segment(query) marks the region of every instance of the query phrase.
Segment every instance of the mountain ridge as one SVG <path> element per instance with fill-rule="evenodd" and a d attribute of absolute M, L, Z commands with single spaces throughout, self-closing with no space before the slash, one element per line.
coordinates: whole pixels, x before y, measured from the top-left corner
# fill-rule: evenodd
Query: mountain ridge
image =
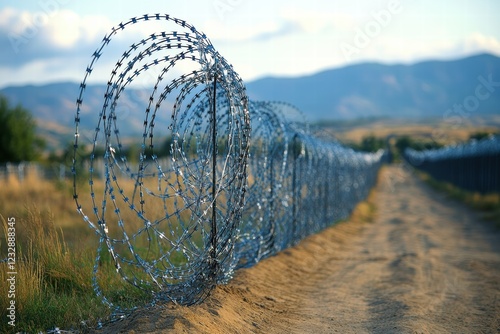
<path fill-rule="evenodd" d="M 490 54 L 479 54 L 472 56 L 451 60 L 428 60 L 412 64 L 387 64 L 372 62 L 354 64 L 297 77 L 265 77 L 246 84 L 249 98 L 255 100 L 267 100 L 288 102 L 298 107 L 310 122 L 388 117 L 407 118 L 416 118 L 443 117 L 456 105 L 471 101 L 478 102 L 468 114 L 477 115 L 500 114 L 500 58 Z M 67 82 L 56 82 L 43 85 L 10 86 L 0 89 L 0 93 L 8 98 L 11 104 L 21 104 L 32 113 L 39 124 L 48 123 L 58 124 L 63 127 L 74 128 L 74 119 L 76 111 L 76 98 L 79 93 L 79 83 Z M 121 112 L 130 122 L 119 127 L 122 134 L 140 131 L 143 127 L 143 111 L 149 95 L 149 91 L 129 88 L 120 98 Z M 93 85 L 89 84 L 86 89 L 82 112 L 85 116 L 81 128 L 93 129 L 98 120 L 98 113 L 102 109 L 104 84 Z M 488 97 L 474 100 L 478 85 L 484 86 L 484 82 L 491 82 L 490 86 L 480 90 Z M 171 116 L 165 113 L 158 115 L 158 122 L 168 122 Z M 166 110 L 170 110 L 171 104 L 167 101 L 164 106 Z"/>
<path fill-rule="evenodd" d="M 478 82 L 477 77 L 492 75 L 494 82 L 500 82 L 500 58 L 490 54 L 481 54 L 450 61 L 430 60 L 414 64 L 400 64 L 362 63 L 325 71 L 299 78 L 264 78 L 248 83 L 247 88 L 250 98 L 260 100 L 288 98 L 287 102 L 297 105 L 307 115 L 312 115 L 311 120 L 328 119 L 347 119 L 378 116 L 393 116 L 387 111 L 396 109 L 399 116 L 416 117 L 442 116 L 445 111 L 457 103 L 461 103 L 465 97 L 473 94 Z M 483 114 L 500 112 L 500 94 L 492 94 L 489 99 L 481 103 L 478 113 Z M 306 88 L 315 85 L 316 91 Z M 382 96 L 385 101 L 381 101 Z"/>

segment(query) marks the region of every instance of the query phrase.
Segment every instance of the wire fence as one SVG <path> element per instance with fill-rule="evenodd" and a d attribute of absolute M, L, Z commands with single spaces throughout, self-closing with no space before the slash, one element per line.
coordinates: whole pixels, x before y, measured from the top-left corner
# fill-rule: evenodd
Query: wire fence
<path fill-rule="evenodd" d="M 42 162 L 25 161 L 27 162 L 11 163 L 0 164 L 0 180 L 8 182 L 12 180 L 21 183 L 28 182 L 33 179 L 56 181 L 65 182 L 63 181 L 73 180 L 74 176 L 72 165 L 66 163 L 56 162 L 40 163 Z M 105 181 L 106 165 L 103 158 L 94 159 L 92 166 L 94 179 Z M 90 161 L 86 160 L 81 161 L 82 170 L 89 170 L 91 166 Z M 167 165 L 171 163 L 170 159 L 163 158 L 158 159 L 162 165 Z M 136 169 L 139 163 L 130 163 L 132 168 Z"/>
<path fill-rule="evenodd" d="M 286 103 L 249 101 L 242 81 L 232 67 L 215 49 L 206 36 L 184 21 L 166 15 L 154 14 L 133 18 L 113 28 L 93 55 L 80 88 L 77 104 L 73 167 L 74 200 L 84 220 L 98 235 L 99 243 L 95 262 L 93 283 L 95 291 L 118 315 L 122 311 L 100 290 L 99 263 L 102 249 L 108 250 L 118 273 L 135 287 L 151 292 L 152 302 L 167 301 L 188 305 L 202 301 L 216 284 L 227 282 L 238 268 L 249 266 L 348 216 L 356 204 L 363 199 L 374 184 L 378 169 L 384 158 L 383 150 L 374 154 L 358 153 L 337 143 L 320 139 L 309 133 L 300 111 Z M 144 120 L 137 134 L 139 142 L 133 164 L 129 155 L 131 143 L 125 143 L 119 128 L 128 121 L 120 95 L 136 81 L 140 81 L 144 75 L 155 78 L 143 110 Z M 132 46 L 119 56 L 113 67 L 106 69 L 107 62 L 99 63 L 105 49 L 117 36 L 130 27 L 158 20 L 166 30 L 152 33 Z M 85 88 L 90 75 L 97 70 L 112 73 L 102 93 L 104 99 L 102 109 L 94 113 L 85 109 Z M 167 158 L 159 159 L 164 147 L 161 139 L 166 137 L 172 138 Z M 89 118 L 95 118 L 96 128 L 89 133 L 83 126 Z M 91 147 L 89 158 L 84 159 L 81 151 L 83 146 Z M 82 191 L 81 174 L 91 191 Z M 172 115 L 166 122 L 164 114 Z"/>
<path fill-rule="evenodd" d="M 57 163 L 53 164 L 42 164 L 34 162 L 22 162 L 18 163 L 8 163 L 0 165 L 0 180 L 8 181 L 10 179 L 15 179 L 19 182 L 23 182 L 30 177 L 51 180 L 64 180 L 72 177 L 71 166 L 66 166 L 66 165 Z"/>
<path fill-rule="evenodd" d="M 429 174 L 435 179 L 451 183 L 465 190 L 482 193 L 500 192 L 500 136 L 491 136 L 480 141 L 474 140 L 464 144 L 431 150 L 417 151 L 407 148 L 404 153 L 404 157 L 412 166 Z"/>

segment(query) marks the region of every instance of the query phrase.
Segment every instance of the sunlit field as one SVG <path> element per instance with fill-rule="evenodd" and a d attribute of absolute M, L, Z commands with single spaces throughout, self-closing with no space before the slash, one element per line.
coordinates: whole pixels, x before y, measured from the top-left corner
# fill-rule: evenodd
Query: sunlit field
<path fill-rule="evenodd" d="M 0 213 L 2 218 L 1 259 L 6 257 L 5 237 L 8 217 L 14 217 L 16 221 L 17 270 L 16 287 L 17 322 L 16 331 L 26 331 L 31 332 L 50 329 L 56 326 L 65 328 L 73 327 L 82 329 L 95 327 L 100 318 L 105 319 L 110 312 L 109 308 L 103 304 L 101 298 L 95 294 L 92 282 L 98 239 L 93 230 L 87 226 L 77 211 L 72 195 L 73 190 L 70 182 L 39 180 L 36 175 L 30 175 L 21 181 L 14 177 L 0 181 Z M 125 307 L 129 304 L 136 304 L 141 297 L 139 290 L 133 289 L 117 275 L 113 264 L 107 250 L 102 252 L 98 275 L 102 290 L 115 302 Z M 0 285 L 2 317 L 6 318 L 7 298 L 7 285 Z M 2 281 L 6 280 L 6 270 L 1 270 L 0 277 Z M 0 332 L 6 332 L 9 327 L 2 327 Z M 6 321 L 0 326 L 7 326 Z"/>
<path fill-rule="evenodd" d="M 92 278 L 96 269 L 100 288 L 110 301 L 124 308 L 144 304 L 152 297 L 141 290 L 133 288 L 118 275 L 113 261 L 106 248 L 102 252 L 99 262 L 95 264 L 98 237 L 78 213 L 73 196 L 73 180 L 43 180 L 34 172 L 21 179 L 14 174 L 0 180 L 0 213 L 2 226 L 0 236 L 0 260 L 7 257 L 6 238 L 9 218 L 15 218 L 17 256 L 16 299 L 17 313 L 15 330 L 31 332 L 48 330 L 55 327 L 85 331 L 96 326 L 100 320 L 106 320 L 111 311 L 96 293 Z M 424 174 L 418 173 L 423 179 L 437 189 L 483 213 L 484 218 L 499 222 L 500 195 L 496 194 L 483 195 L 468 193 L 431 179 Z M 175 196 L 164 199 L 149 196 L 143 209 L 153 221 L 169 215 L 168 228 L 176 233 L 178 220 L 189 220 L 189 210 L 176 214 L 173 210 Z M 91 188 L 87 179 L 83 177 L 77 183 L 79 202 L 90 217 L 93 206 L 100 207 L 104 190 L 104 181 L 96 177 L 93 184 L 94 199 L 90 196 Z M 117 199 L 118 206 L 122 205 L 121 218 L 125 223 L 127 234 L 131 235 L 145 225 L 134 210 L 126 210 L 123 199 Z M 133 248 L 145 259 L 153 259 L 160 251 L 150 246 L 159 244 L 143 238 L 136 238 Z M 370 197 L 367 201 L 360 203 L 353 214 L 357 220 L 370 221 L 376 209 L 376 199 Z M 130 203 L 140 204 L 138 190 L 130 180 L 122 180 L 119 187 L 131 197 Z M 119 239 L 122 232 L 116 223 L 117 218 L 113 210 L 106 210 L 105 217 L 109 224 L 110 234 Z M 167 193 L 173 191 L 158 183 L 158 178 L 151 178 L 142 185 L 149 192 Z M 0 317 L 6 318 L 8 286 L 3 283 L 0 287 Z M 194 232 L 192 240 L 194 246 L 203 248 L 203 241 L 209 233 L 208 229 Z M 391 130 L 375 128 L 362 133 L 386 136 Z M 475 128 L 465 130 L 459 135 L 451 133 L 449 137 L 459 139 L 479 130 Z M 354 140 L 359 136 L 358 129 L 342 134 Z M 169 259 L 176 265 L 182 265 L 186 258 Z M 5 321 L 0 324 L 0 333 L 10 329 Z M 4 283 L 8 277 L 6 270 L 1 270 L 0 278 Z M 256 182 L 251 174 L 247 179 L 250 187 Z"/>
<path fill-rule="evenodd" d="M 132 287 L 117 274 L 114 262 L 105 246 L 102 251 L 99 262 L 95 263 L 99 237 L 78 212 L 74 197 L 73 179 L 42 180 L 34 169 L 21 178 L 14 173 L 0 180 L 0 218 L 2 226 L 0 236 L 0 259 L 7 258 L 6 238 L 9 218 L 15 218 L 16 240 L 16 306 L 16 329 L 29 332 L 44 331 L 55 327 L 82 330 L 96 327 L 101 320 L 105 322 L 112 311 L 102 301 L 97 294 L 92 280 L 96 269 L 99 287 L 109 301 L 123 309 L 148 303 L 151 298 L 151 294 Z M 148 197 L 141 209 L 151 221 L 161 221 L 163 230 L 168 230 L 170 238 L 180 240 L 179 235 L 186 232 L 178 220 L 187 222 L 192 214 L 172 195 L 165 199 L 159 196 L 151 196 L 152 193 L 170 194 L 174 191 L 164 184 L 160 186 L 158 178 L 148 178 L 142 184 L 142 190 Z M 126 204 L 122 198 L 117 198 L 116 203 L 109 201 L 104 215 L 109 227 L 109 236 L 118 239 L 123 238 L 123 232 L 117 223 L 118 219 L 112 208 L 116 205 L 121 208 L 120 216 L 127 234 L 131 236 L 144 226 L 144 222 L 134 210 L 130 210 L 129 204 L 141 206 L 140 190 L 133 181 L 125 178 L 117 179 L 120 189 L 131 198 Z M 94 177 L 91 188 L 87 177 L 81 177 L 77 182 L 78 201 L 85 213 L 95 225 L 96 219 L 92 212 L 94 206 L 101 210 L 104 190 L 104 179 Z M 168 250 L 171 245 L 148 239 L 147 233 L 133 240 L 134 252 L 145 260 L 154 260 L 161 254 L 169 253 L 168 263 L 158 264 L 179 267 L 188 259 Z M 209 231 L 208 227 L 190 232 L 188 241 L 193 249 L 201 249 Z M 7 285 L 0 285 L 0 295 L 1 316 L 5 318 L 9 301 Z M 134 261 L 124 245 L 116 244 L 114 250 Z M 123 271 L 140 279 L 145 274 L 122 265 Z M 6 322 L 1 322 L 0 333 L 11 329 Z M 7 278 L 8 270 L 1 270 L 0 277 L 4 282 Z M 223 193 L 218 197 L 222 203 L 226 197 Z M 250 184 L 254 183 L 254 177 L 249 177 Z M 172 184 L 176 180 L 167 180 Z"/>

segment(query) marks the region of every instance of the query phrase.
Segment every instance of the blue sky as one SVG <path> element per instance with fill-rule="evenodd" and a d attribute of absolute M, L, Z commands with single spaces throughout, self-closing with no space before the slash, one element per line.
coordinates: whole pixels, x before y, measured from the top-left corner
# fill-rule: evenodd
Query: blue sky
<path fill-rule="evenodd" d="M 500 55 L 500 0 L 443 0 L 439 1 L 421 0 L 352 0 L 346 1 L 306 0 L 206 0 L 176 1 L 172 0 L 110 1 L 47 0 L 27 1 L 5 0 L 0 6 L 0 87 L 23 84 L 40 84 L 57 81 L 81 81 L 85 68 L 103 36 L 115 25 L 131 17 L 149 13 L 166 13 L 185 20 L 207 34 L 218 51 L 230 62 L 246 82 L 265 76 L 295 76 L 309 74 L 328 69 L 366 61 L 377 61 L 387 63 L 411 63 L 431 59 L 454 59 L 483 52 Z M 132 44 L 138 33 L 148 33 L 140 30 L 130 35 L 124 43 Z M 106 80 L 107 73 L 98 73 L 92 79 L 97 82 Z"/>

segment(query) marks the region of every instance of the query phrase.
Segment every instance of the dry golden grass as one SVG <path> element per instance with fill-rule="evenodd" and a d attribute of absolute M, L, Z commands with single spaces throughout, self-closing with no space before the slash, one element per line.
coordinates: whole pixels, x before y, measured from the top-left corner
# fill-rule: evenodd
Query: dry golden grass
<path fill-rule="evenodd" d="M 105 319 L 111 312 L 95 293 L 92 284 L 93 269 L 97 246 L 97 239 L 94 232 L 84 223 L 77 211 L 68 185 L 41 180 L 29 175 L 21 182 L 13 178 L 4 181 L 0 188 L 0 218 L 2 225 L 0 236 L 1 259 L 6 257 L 4 244 L 7 233 L 7 217 L 14 217 L 16 221 L 16 316 L 16 331 L 35 332 L 46 331 L 55 327 L 82 329 L 95 326 L 99 319 Z M 140 291 L 134 291 L 117 273 L 108 253 L 104 251 L 101 255 L 99 279 L 104 286 L 101 287 L 107 296 L 113 296 L 112 300 L 125 307 L 131 304 L 136 304 L 145 298 Z M 0 317 L 6 318 L 5 311 L 9 302 L 7 291 L 7 284 L 0 284 Z M 0 332 L 6 333 L 12 330 L 5 321 L 0 323 Z M 0 272 L 0 280 L 4 282 L 7 278 L 7 271 L 5 266 Z"/>
<path fill-rule="evenodd" d="M 437 190 L 444 193 L 449 197 L 453 199 L 461 202 L 473 209 L 479 211 L 484 219 L 491 221 L 498 227 L 500 228 L 500 193 L 495 193 L 483 194 L 463 190 L 449 183 L 436 180 L 432 178 L 429 174 L 420 171 L 416 173 L 421 179 Z"/>
<path fill-rule="evenodd" d="M 389 120 L 375 121 L 368 124 L 335 128 L 333 134 L 343 142 L 360 142 L 364 138 L 372 135 L 378 138 L 385 138 L 391 135 L 400 136 L 410 136 L 415 139 L 434 140 L 443 145 L 451 144 L 468 140 L 471 134 L 479 132 L 497 133 L 500 129 L 500 117 L 496 118 L 494 116 L 490 122 L 480 120 L 468 121 L 464 120 L 463 124 L 455 125 L 448 123 L 443 120 L 414 123 L 410 123 L 406 121 Z"/>
<path fill-rule="evenodd" d="M 69 247 L 66 243 L 61 229 L 55 227 L 51 215 L 32 208 L 25 211 L 26 217 L 16 217 L 16 261 L 14 265 L 16 281 L 15 287 L 16 327 L 12 328 L 4 322 L 0 323 L 0 332 L 8 332 L 12 330 L 24 332 L 32 332 L 45 331 L 58 326 L 74 327 L 79 326 L 80 321 L 88 321 L 89 325 L 95 324 L 98 317 L 103 316 L 110 312 L 101 303 L 95 295 L 91 286 L 92 262 L 95 252 L 89 246 L 77 249 Z M 0 315 L 6 319 L 5 311 L 9 302 L 6 284 L 1 284 L 0 289 Z M 0 217 L 3 229 L 3 236 L 7 234 L 7 222 L 4 216 Z M 6 281 L 9 275 L 7 270 L 0 270 L 0 280 Z"/>
<path fill-rule="evenodd" d="M 376 184 L 369 193 L 366 199 L 356 205 L 354 209 L 349 218 L 349 221 L 353 222 L 357 222 L 370 223 L 374 221 L 376 212 L 376 200 L 375 189 L 380 182 L 382 182 L 380 175 L 383 173 L 380 171 L 377 179 Z M 382 169 L 387 167 L 382 166 Z"/>
<path fill-rule="evenodd" d="M 16 330 L 31 332 L 45 331 L 56 326 L 64 328 L 79 327 L 79 322 L 84 321 L 91 326 L 100 318 L 104 318 L 111 312 L 95 294 L 91 284 L 98 240 L 94 232 L 84 221 L 77 211 L 73 196 L 73 188 L 72 181 L 49 181 L 41 179 L 34 173 L 29 173 L 21 181 L 15 176 L 0 181 L 0 213 L 4 227 L 8 217 L 16 217 L 17 264 L 18 282 L 16 300 L 18 313 Z M 117 274 L 108 251 L 102 251 L 98 277 L 105 296 L 114 303 L 122 306 L 139 305 L 150 298 L 150 294 L 145 295 L 143 291 L 133 288 Z M 173 197 L 164 201 L 160 198 L 148 196 L 148 200 L 145 204 L 145 210 L 151 220 L 159 219 L 165 216 L 165 209 L 168 213 L 173 214 Z M 128 206 L 116 191 L 118 205 L 122 210 L 121 218 L 126 222 L 129 237 L 145 224 Z M 80 181 L 78 185 L 79 201 L 85 209 L 85 213 L 95 222 L 95 218 L 92 213 L 93 204 L 89 193 L 90 187 L 86 181 Z M 158 253 L 158 245 L 153 242 L 151 248 L 147 236 L 135 240 L 136 251 L 143 258 L 155 257 Z M 124 237 L 117 223 L 118 219 L 113 210 L 114 206 L 108 195 L 107 211 L 105 215 L 112 235 L 118 238 Z M 184 232 L 181 228 L 175 229 L 178 224 L 177 217 L 187 221 L 191 215 L 188 209 L 178 215 L 173 216 L 166 228 L 172 228 L 179 234 Z M 94 185 L 97 207 L 101 206 L 104 189 L 103 180 L 96 180 Z M 146 181 L 144 186 L 157 193 L 174 191 L 163 184 L 161 190 L 157 189 L 157 179 Z M 6 285 L 2 284 L 0 288 L 0 308 L 5 311 L 8 303 Z M 0 260 L 6 257 L 5 230 L 0 228 Z M 131 198 L 134 191 L 134 184 L 130 182 L 123 182 L 123 191 Z M 202 244 L 200 231 L 192 231 L 194 242 Z M 5 282 L 7 271 L 1 269 L 0 279 Z M 0 326 L 0 332 L 8 331 L 5 321 Z M 181 265 L 185 258 L 175 258 L 171 261 L 178 261 L 177 265 Z M 162 252 L 168 251 L 169 244 L 162 244 Z M 135 200 L 129 200 L 138 206 L 140 200 L 137 194 Z M 4 319 L 5 312 L 1 310 L 0 315 Z"/>
<path fill-rule="evenodd" d="M 97 243 L 95 234 L 86 224 L 76 209 L 71 181 L 55 182 L 40 179 L 37 174 L 30 174 L 22 181 L 14 176 L 0 181 L 0 214 L 5 218 L 14 216 L 19 223 L 17 230 L 20 249 L 18 253 L 20 261 L 17 266 L 19 284 L 18 299 L 21 326 L 16 329 L 31 331 L 49 329 L 49 325 L 67 327 L 84 320 L 96 321 L 96 317 L 105 315 L 109 312 L 95 295 L 90 284 Z M 361 138 L 367 134 L 375 133 L 377 137 L 395 133 L 421 132 L 423 136 L 434 129 L 430 125 L 389 126 L 376 125 L 345 132 L 346 138 Z M 106 284 L 105 288 L 108 295 L 120 297 L 125 291 L 129 294 L 131 289 L 123 285 L 115 271 L 108 255 L 108 262 L 104 264 L 100 277 Z M 355 221 L 372 222 L 375 214 L 375 199 L 372 192 L 366 201 L 359 204 L 353 211 L 351 219 Z M 153 220 L 161 218 L 165 211 L 165 206 L 172 207 L 171 198 L 166 202 L 157 199 L 146 204 L 146 211 Z M 92 206 L 88 184 L 83 183 L 79 185 L 80 201 L 90 217 Z M 137 214 L 128 209 L 121 211 L 129 229 L 136 230 L 144 223 L 137 219 Z M 498 203 L 499 195 L 484 198 L 474 194 L 471 200 L 485 205 Z M 450 138 L 465 138 L 471 133 L 488 128 L 475 128 L 469 130 L 459 129 L 451 133 Z M 1 284 L 0 288 L 1 298 L 0 307 L 6 309 L 6 285 Z M 98 180 L 95 185 L 95 191 L 101 198 L 105 186 Z M 123 182 L 124 192 L 130 195 L 134 190 L 134 186 L 129 182 Z M 106 218 L 116 223 L 116 218 L 112 210 L 108 210 Z M 145 185 L 151 190 L 156 189 L 155 180 L 151 180 Z M 0 245 L 3 249 L 4 236 L 0 234 Z M 5 272 L 1 271 L 0 280 L 5 281 Z M 187 219 L 188 211 L 181 215 L 181 219 Z M 120 207 L 126 209 L 125 203 L 120 199 Z M 118 234 L 116 224 L 111 231 Z M 137 196 L 133 202 L 138 203 Z"/>
<path fill-rule="evenodd" d="M 68 183 L 54 182 L 40 179 L 37 175 L 30 174 L 22 181 L 12 176 L 7 180 L 0 181 L 0 214 L 5 217 L 14 217 L 17 219 L 28 219 L 30 214 L 30 210 L 35 210 L 41 214 L 41 219 L 52 222 L 55 228 L 64 230 L 66 240 L 69 244 L 78 248 L 91 242 L 90 239 L 95 239 L 90 230 L 84 223 L 77 211 L 72 196 L 72 190 Z M 22 238 L 27 232 L 23 230 L 17 230 Z"/>
<path fill-rule="evenodd" d="M 76 247 L 90 243 L 89 238 L 95 239 L 94 234 L 78 212 L 73 196 L 73 186 L 72 181 L 51 181 L 40 179 L 35 172 L 30 172 L 23 180 L 19 180 L 17 176 L 11 176 L 6 180 L 0 180 L 0 213 L 5 217 L 27 218 L 30 207 L 44 213 L 50 212 L 55 227 L 63 229 L 67 243 Z M 121 233 L 120 229 L 117 224 L 118 218 L 114 211 L 117 206 L 120 210 L 120 216 L 126 224 L 127 231 L 133 234 L 144 225 L 144 221 L 138 218 L 137 212 L 130 210 L 129 206 L 132 202 L 136 207 L 140 208 L 139 188 L 134 189 L 134 184 L 128 180 L 124 183 L 119 181 L 125 195 L 130 198 L 130 203 L 125 203 L 115 184 L 116 205 L 107 197 L 105 219 L 109 223 L 110 233 L 116 235 Z M 157 180 L 146 180 L 143 190 L 146 198 L 143 208 L 146 214 L 146 218 L 152 221 L 159 220 L 165 217 L 165 213 L 173 216 L 170 220 L 170 224 L 176 225 L 175 209 L 174 202 L 177 200 L 177 207 L 182 209 L 184 205 L 182 201 L 172 197 L 164 201 L 157 196 L 146 195 L 146 188 L 158 195 L 162 193 L 172 195 L 174 191 L 162 183 L 162 189 L 158 189 Z M 93 203 L 90 194 L 90 186 L 83 181 L 77 185 L 78 199 L 84 213 L 95 223 L 96 219 L 93 214 Z M 94 184 L 95 200 L 96 205 L 101 212 L 104 189 L 104 181 L 97 179 Z M 189 220 L 191 213 L 190 209 L 185 208 L 178 216 L 185 221 Z"/>

